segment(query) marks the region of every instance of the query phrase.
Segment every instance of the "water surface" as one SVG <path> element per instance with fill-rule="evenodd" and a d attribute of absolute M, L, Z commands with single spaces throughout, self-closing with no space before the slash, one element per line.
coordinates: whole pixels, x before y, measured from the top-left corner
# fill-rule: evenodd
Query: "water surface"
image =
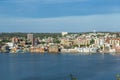
<path fill-rule="evenodd" d="M 70 80 L 70 76 L 68 75 L 72 74 L 79 80 L 115 80 L 116 76 L 116 74 L 120 73 L 120 56 L 114 56 L 107 54 L 104 55 L 100 54 L 87 55 L 71 54 L 51 54 L 47 53 L 43 54 L 33 54 L 29 53 L 23 54 L 12 54 L 0 53 L 0 80 Z"/>

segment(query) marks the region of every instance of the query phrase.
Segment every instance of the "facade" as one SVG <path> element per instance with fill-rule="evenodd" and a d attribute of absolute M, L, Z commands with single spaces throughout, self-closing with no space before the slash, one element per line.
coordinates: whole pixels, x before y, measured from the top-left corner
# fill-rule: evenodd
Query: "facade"
<path fill-rule="evenodd" d="M 52 52 L 57 53 L 58 51 L 58 46 L 56 45 L 52 45 L 50 46 L 49 47 L 49 52 L 51 53 Z"/>
<path fill-rule="evenodd" d="M 27 40 L 33 41 L 33 34 L 27 34 Z"/>
<path fill-rule="evenodd" d="M 36 48 L 32 47 L 34 48 L 30 48 L 30 52 L 33 53 L 44 53 L 44 48 Z"/>
<path fill-rule="evenodd" d="M 17 44 L 19 40 L 18 37 L 13 37 L 12 39 L 12 43 L 16 44 L 16 42 Z"/>
<path fill-rule="evenodd" d="M 32 44 L 33 46 L 34 44 L 34 39 L 33 34 L 27 34 L 27 40 L 29 40 Z"/>

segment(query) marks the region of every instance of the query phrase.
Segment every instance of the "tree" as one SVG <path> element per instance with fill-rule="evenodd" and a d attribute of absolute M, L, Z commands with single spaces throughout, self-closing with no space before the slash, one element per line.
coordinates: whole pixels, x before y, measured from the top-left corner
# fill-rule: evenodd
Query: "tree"
<path fill-rule="evenodd" d="M 94 44 L 95 42 L 95 40 L 93 39 L 91 39 L 90 44 Z"/>

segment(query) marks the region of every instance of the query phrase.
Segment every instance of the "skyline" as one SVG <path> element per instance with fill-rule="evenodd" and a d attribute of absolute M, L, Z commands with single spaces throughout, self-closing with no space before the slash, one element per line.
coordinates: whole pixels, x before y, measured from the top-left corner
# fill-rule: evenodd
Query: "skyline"
<path fill-rule="evenodd" d="M 100 31 L 120 31 L 119 29 L 120 23 L 119 24 L 120 18 L 120 1 L 118 0 L 105 0 L 107 1 L 101 0 L 96 0 L 98 1 L 92 0 L 56 0 L 20 0 L 22 1 L 14 0 L 1 0 L 0 3 L 0 25 L 1 27 L 0 32 L 65 32 L 83 32 L 95 30 Z"/>

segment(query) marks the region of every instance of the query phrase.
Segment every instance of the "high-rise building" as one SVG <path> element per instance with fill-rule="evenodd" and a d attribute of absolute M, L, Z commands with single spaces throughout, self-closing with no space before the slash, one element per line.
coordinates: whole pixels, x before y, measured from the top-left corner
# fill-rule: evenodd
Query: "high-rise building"
<path fill-rule="evenodd" d="M 27 40 L 31 41 L 31 42 L 34 47 L 34 39 L 33 34 L 27 34 Z"/>
<path fill-rule="evenodd" d="M 33 34 L 27 34 L 27 40 L 33 41 Z"/>

